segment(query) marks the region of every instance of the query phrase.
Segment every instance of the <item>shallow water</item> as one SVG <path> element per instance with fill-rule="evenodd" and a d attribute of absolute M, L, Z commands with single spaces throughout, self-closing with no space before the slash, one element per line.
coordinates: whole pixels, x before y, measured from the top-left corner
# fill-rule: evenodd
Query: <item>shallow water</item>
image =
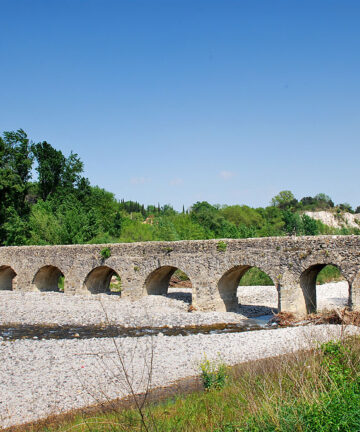
<path fill-rule="evenodd" d="M 16 325 L 12 326 L 0 325 L 0 339 L 11 341 L 22 339 L 83 339 L 96 338 L 119 337 L 138 337 L 162 334 L 166 336 L 187 336 L 197 334 L 211 334 L 234 333 L 244 332 L 264 329 L 267 323 L 272 316 L 266 315 L 257 318 L 245 320 L 240 323 L 220 323 L 208 325 L 175 326 L 153 327 L 129 327 L 109 325 L 107 326 L 70 326 L 48 325 Z"/>

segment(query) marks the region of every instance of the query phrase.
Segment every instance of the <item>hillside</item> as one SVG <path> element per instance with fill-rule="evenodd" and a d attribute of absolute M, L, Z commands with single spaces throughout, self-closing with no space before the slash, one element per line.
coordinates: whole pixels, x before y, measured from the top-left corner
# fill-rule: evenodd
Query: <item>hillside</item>
<path fill-rule="evenodd" d="M 304 213 L 313 219 L 317 220 L 321 222 L 325 225 L 338 229 L 345 228 L 360 228 L 360 213 L 354 214 L 347 212 L 325 211 L 305 211 Z"/>

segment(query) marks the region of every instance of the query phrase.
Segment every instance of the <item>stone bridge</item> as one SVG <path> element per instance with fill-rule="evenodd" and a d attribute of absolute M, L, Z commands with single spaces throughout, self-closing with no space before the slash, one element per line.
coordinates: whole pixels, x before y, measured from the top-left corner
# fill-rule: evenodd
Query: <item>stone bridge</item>
<path fill-rule="evenodd" d="M 256 267 L 268 274 L 273 281 L 278 293 L 279 310 L 302 314 L 316 310 L 316 276 L 325 265 L 331 264 L 338 267 L 349 284 L 349 305 L 360 310 L 360 236 L 319 236 L 315 237 L 279 237 L 248 239 L 235 239 L 163 242 L 152 242 L 120 244 L 4 247 L 0 247 L 0 290 L 41 291 L 57 291 L 59 276 L 64 276 L 64 294 L 94 294 L 109 291 L 110 278 L 115 274 L 121 276 L 122 286 L 122 295 L 135 300 L 149 294 L 166 295 L 172 274 L 179 269 L 187 274 L 192 284 L 192 301 L 194 306 L 201 310 L 234 311 L 237 307 L 236 291 L 241 278 L 250 268 Z M 105 248 L 109 248 L 111 255 L 107 258 L 103 258 L 101 252 Z"/>

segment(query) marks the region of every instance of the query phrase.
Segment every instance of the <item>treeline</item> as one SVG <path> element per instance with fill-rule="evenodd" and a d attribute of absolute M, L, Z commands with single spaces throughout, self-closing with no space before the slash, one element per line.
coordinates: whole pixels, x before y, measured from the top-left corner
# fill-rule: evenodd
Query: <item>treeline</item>
<path fill-rule="evenodd" d="M 237 238 L 291 235 L 344 234 L 360 233 L 357 229 L 342 228 L 341 230 L 328 227 L 299 212 L 305 210 L 333 209 L 338 210 L 349 205 L 345 204 L 336 207 L 329 197 L 324 194 L 303 198 L 298 202 L 290 191 L 284 191 L 273 198 L 271 205 L 265 208 L 253 208 L 243 205 L 224 206 L 212 205 L 207 202 L 197 202 L 189 209 L 176 212 L 171 205 L 156 204 L 147 206 L 133 201 L 116 200 L 114 194 L 98 187 L 90 185 L 89 180 L 83 176 L 83 164 L 78 155 L 73 153 L 66 157 L 63 153 L 45 141 L 37 143 L 32 143 L 22 129 L 15 132 L 5 132 L 0 139 L 0 245 L 24 245 L 128 242 L 138 241 L 225 238 Z"/>

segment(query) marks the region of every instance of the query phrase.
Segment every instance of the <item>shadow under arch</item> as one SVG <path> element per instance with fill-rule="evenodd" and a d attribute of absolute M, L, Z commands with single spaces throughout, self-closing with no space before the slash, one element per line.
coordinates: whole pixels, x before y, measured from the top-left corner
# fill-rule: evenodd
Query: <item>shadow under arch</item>
<path fill-rule="evenodd" d="M 150 273 L 147 277 L 144 284 L 144 290 L 147 295 L 166 295 L 170 297 L 190 303 L 191 303 L 192 297 L 191 293 L 186 292 L 192 289 L 192 283 L 186 274 L 177 267 L 173 266 L 161 266 Z"/>
<path fill-rule="evenodd" d="M 64 274 L 62 272 L 58 267 L 51 265 L 47 265 L 40 268 L 35 275 L 33 280 L 33 284 L 38 291 L 44 292 L 49 291 L 60 292 L 59 282 L 61 278 L 64 278 Z"/>
<path fill-rule="evenodd" d="M 344 278 L 338 265 L 331 263 L 316 264 L 312 265 L 302 272 L 300 279 L 300 285 L 304 298 L 306 310 L 308 314 L 317 312 L 317 294 L 316 290 L 317 280 L 320 272 L 324 269 L 330 267 L 337 268 L 338 274 Z M 350 305 L 350 288 L 349 286 L 348 301 L 348 305 Z"/>
<path fill-rule="evenodd" d="M 86 277 L 84 283 L 84 290 L 92 294 L 98 294 L 102 293 L 113 294 L 121 295 L 121 287 L 120 278 L 117 272 L 113 268 L 106 266 L 99 266 L 90 271 Z M 114 285 L 118 285 L 118 289 L 113 291 L 112 291 L 110 286 L 113 276 L 114 278 Z M 115 282 L 115 277 L 116 279 L 117 282 Z"/>
<path fill-rule="evenodd" d="M 253 269 L 257 269 L 267 277 L 272 283 L 272 285 L 275 285 L 273 281 L 268 274 L 259 268 L 255 266 L 245 265 L 239 265 L 233 267 L 223 274 L 218 283 L 218 294 L 221 302 L 225 311 L 230 312 L 239 312 L 239 301 L 237 295 L 240 282 L 243 277 L 249 270 Z M 264 315 L 272 313 L 272 308 L 266 308 L 260 315 Z M 241 313 L 245 312 L 245 306 L 246 305 L 242 305 L 243 309 L 244 309 Z M 279 299 L 277 299 L 277 306 L 279 303 Z M 278 298 L 278 291 L 277 296 Z"/>
<path fill-rule="evenodd" d="M 16 275 L 16 272 L 9 266 L 3 265 L 1 266 L 0 267 L 0 290 L 12 290 L 13 288 L 13 280 Z"/>

